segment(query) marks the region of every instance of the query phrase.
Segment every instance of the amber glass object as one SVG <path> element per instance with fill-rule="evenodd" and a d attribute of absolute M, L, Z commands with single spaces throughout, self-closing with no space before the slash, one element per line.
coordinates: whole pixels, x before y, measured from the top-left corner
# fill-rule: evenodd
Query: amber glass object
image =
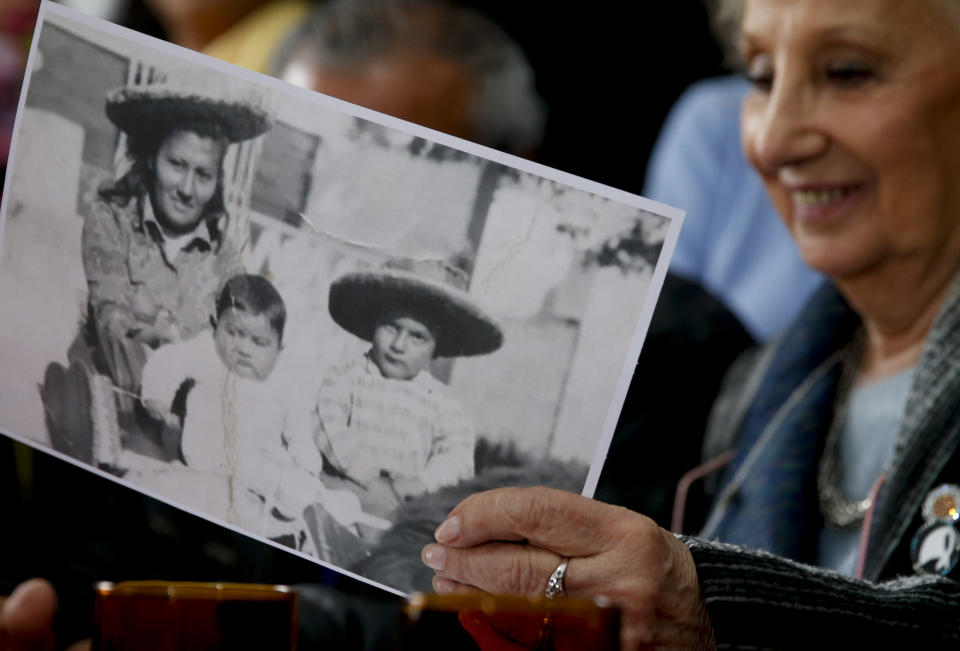
<path fill-rule="evenodd" d="M 93 651 L 203 651 L 253 649 L 268 651 L 296 651 L 297 601 L 296 593 L 287 586 L 219 583 L 172 583 L 157 581 L 135 581 L 116 583 L 101 583 L 96 586 L 95 621 Z"/>
<path fill-rule="evenodd" d="M 615 651 L 619 648 L 620 611 L 605 600 L 559 599 L 529 599 L 522 597 L 475 594 L 438 595 L 430 594 L 413 594 L 405 605 L 401 636 L 401 650 L 406 651 L 422 651 L 460 649 L 467 651 Z"/>

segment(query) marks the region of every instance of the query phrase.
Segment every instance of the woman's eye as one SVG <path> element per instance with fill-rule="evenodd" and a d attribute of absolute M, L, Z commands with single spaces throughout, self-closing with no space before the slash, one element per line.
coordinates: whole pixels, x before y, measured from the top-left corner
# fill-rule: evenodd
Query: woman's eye
<path fill-rule="evenodd" d="M 758 55 L 750 58 L 746 72 L 746 76 L 751 85 L 757 90 L 765 92 L 769 91 L 772 87 L 774 78 L 773 67 L 769 57 L 765 55 Z"/>
<path fill-rule="evenodd" d="M 757 90 L 763 91 L 765 92 L 771 89 L 773 81 L 772 75 L 760 75 L 748 74 L 747 78 L 751 85 Z"/>
<path fill-rule="evenodd" d="M 863 65 L 849 64 L 838 64 L 829 66 L 826 71 L 826 76 L 832 83 L 843 86 L 857 86 L 873 79 L 874 75 L 872 68 Z"/>

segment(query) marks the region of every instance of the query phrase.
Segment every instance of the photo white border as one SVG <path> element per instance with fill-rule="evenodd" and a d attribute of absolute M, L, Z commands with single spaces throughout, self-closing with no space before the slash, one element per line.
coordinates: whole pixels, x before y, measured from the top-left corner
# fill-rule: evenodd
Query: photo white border
<path fill-rule="evenodd" d="M 597 485 L 652 317 L 685 216 L 683 210 L 450 135 L 303 88 L 293 86 L 276 78 L 240 67 L 77 11 L 49 0 L 42 0 L 26 66 L 27 73 L 21 89 L 8 161 L 15 162 L 21 122 L 38 48 L 39 34 L 48 16 L 61 17 L 110 34 L 195 65 L 200 65 L 268 88 L 275 92 L 296 96 L 303 100 L 395 129 L 488 160 L 669 219 L 669 226 L 647 290 L 637 326 L 610 405 L 582 493 L 585 497 L 592 497 Z M 2 430 L 3 435 L 187 512 L 391 593 L 401 596 L 408 594 L 295 550 L 199 512 L 24 437 Z M 11 184 L 5 183 L 0 208 L 0 264 L 2 264 L 3 239 Z"/>

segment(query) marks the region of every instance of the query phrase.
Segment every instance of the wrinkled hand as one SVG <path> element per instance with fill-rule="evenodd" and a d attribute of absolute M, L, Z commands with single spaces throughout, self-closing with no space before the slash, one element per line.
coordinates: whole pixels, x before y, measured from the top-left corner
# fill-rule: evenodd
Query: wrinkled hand
<path fill-rule="evenodd" d="M 55 639 L 52 628 L 53 619 L 57 606 L 57 597 L 52 587 L 47 581 L 40 579 L 32 579 L 19 585 L 8 598 L 0 597 L 0 648 L 4 651 L 53 651 L 56 647 Z M 89 640 L 72 645 L 67 651 L 89 651 L 90 647 Z"/>
<path fill-rule="evenodd" d="M 434 589 L 441 593 L 477 589 L 492 593 L 543 596 L 548 579 L 563 558 L 570 557 L 565 580 L 566 593 L 572 597 L 607 597 L 622 608 L 621 644 L 624 649 L 650 648 L 709 649 L 714 647 L 712 627 L 700 594 L 695 565 L 688 549 L 672 535 L 642 515 L 566 492 L 543 488 L 505 488 L 472 495 L 458 505 L 436 531 L 437 543 L 423 548 L 423 561 L 435 570 Z"/>

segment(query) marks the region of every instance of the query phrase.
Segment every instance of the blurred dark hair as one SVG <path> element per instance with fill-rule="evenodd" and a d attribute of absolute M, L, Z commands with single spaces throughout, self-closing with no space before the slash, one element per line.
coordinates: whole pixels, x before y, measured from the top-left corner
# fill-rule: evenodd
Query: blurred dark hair
<path fill-rule="evenodd" d="M 231 277 L 224 286 L 218 298 L 216 308 L 218 321 L 226 310 L 231 309 L 252 315 L 265 315 L 272 329 L 277 333 L 278 343 L 282 342 L 287 314 L 284 302 L 278 290 L 265 277 L 249 274 L 242 274 Z"/>
<path fill-rule="evenodd" d="M 463 67 L 471 77 L 473 92 L 470 104 L 472 129 L 478 143 L 520 155 L 527 155 L 538 147 L 542 139 L 545 120 L 545 106 L 535 87 L 533 69 L 522 49 L 500 26 L 478 12 L 447 0 L 331 0 L 314 6 L 307 16 L 284 40 L 271 63 L 271 74 L 279 77 L 293 60 L 303 57 L 309 62 L 345 71 L 405 48 L 419 48 Z"/>

